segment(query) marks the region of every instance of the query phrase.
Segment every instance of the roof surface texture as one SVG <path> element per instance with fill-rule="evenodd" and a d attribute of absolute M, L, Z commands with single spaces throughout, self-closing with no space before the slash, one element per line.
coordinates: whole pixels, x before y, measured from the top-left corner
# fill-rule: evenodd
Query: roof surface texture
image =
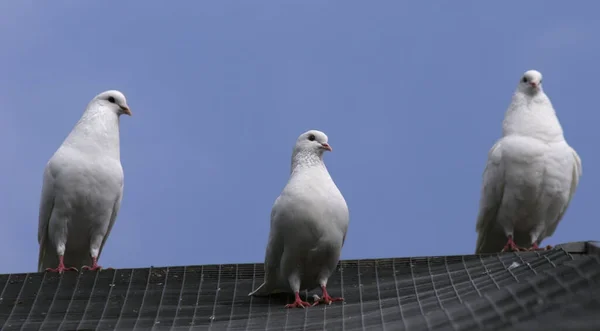
<path fill-rule="evenodd" d="M 263 264 L 244 264 L 105 270 L 98 272 L 37 273 L 0 275 L 0 330 L 341 330 L 600 330 L 600 320 L 596 317 L 600 309 L 600 250 L 594 242 L 565 244 L 548 251 L 477 255 L 342 261 L 327 285 L 332 296 L 343 296 L 346 302 L 303 309 L 285 309 L 284 304 L 292 302 L 292 297 L 285 295 L 267 298 L 247 297 L 248 293 L 263 281 Z M 306 293 L 312 303 L 312 294 L 320 294 L 320 290 Z"/>

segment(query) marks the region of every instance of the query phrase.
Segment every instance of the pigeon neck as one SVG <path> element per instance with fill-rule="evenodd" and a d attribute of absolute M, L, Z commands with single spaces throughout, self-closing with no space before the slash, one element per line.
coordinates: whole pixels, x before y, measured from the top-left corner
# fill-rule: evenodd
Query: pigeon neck
<path fill-rule="evenodd" d="M 324 164 L 322 160 L 322 154 L 318 154 L 311 151 L 295 151 L 292 157 L 291 174 L 299 170 L 314 167 L 323 167 L 324 169 Z"/>
<path fill-rule="evenodd" d="M 100 154 L 112 157 L 118 160 L 120 159 L 119 116 L 113 112 L 104 110 L 97 108 L 91 108 L 85 112 L 65 141 L 67 145 L 74 147 L 84 152 L 96 155 Z"/>
<path fill-rule="evenodd" d="M 537 138 L 548 142 L 564 140 L 563 131 L 549 98 L 541 91 L 533 95 L 527 95 L 522 92 L 518 91 L 513 95 L 512 103 L 506 113 L 503 123 L 503 136 L 512 135 L 513 134 Z"/>

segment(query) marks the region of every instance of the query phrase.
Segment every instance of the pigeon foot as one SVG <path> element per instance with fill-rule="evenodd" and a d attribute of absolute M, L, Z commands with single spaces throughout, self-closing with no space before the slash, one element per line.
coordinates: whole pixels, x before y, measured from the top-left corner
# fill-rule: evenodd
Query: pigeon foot
<path fill-rule="evenodd" d="M 532 251 L 538 251 L 551 250 L 552 248 L 552 246 L 550 245 L 545 246 L 547 247 L 540 247 L 536 244 L 538 243 L 534 243 L 530 249 L 527 250 Z"/>
<path fill-rule="evenodd" d="M 523 251 L 527 250 L 516 245 L 516 244 L 513 240 L 512 236 L 508 236 L 508 240 L 501 252 L 514 251 Z"/>
<path fill-rule="evenodd" d="M 310 307 L 311 305 L 311 304 L 305 301 L 302 301 L 299 295 L 299 292 L 295 292 L 295 299 L 294 303 L 286 305 L 285 308 L 301 308 Z"/>
<path fill-rule="evenodd" d="M 47 272 L 53 272 L 62 273 L 65 271 L 78 271 L 76 268 L 72 267 L 65 267 L 64 262 L 64 258 L 65 257 L 61 256 L 59 258 L 59 263 L 57 267 L 58 268 L 48 268 L 44 270 Z"/>
<path fill-rule="evenodd" d="M 312 306 L 315 306 L 320 304 L 324 304 L 331 305 L 332 302 L 344 301 L 345 300 L 341 297 L 331 297 L 328 293 L 325 286 L 321 286 L 321 287 L 323 294 L 322 299 L 321 297 L 318 301 L 317 299 Z"/>
<path fill-rule="evenodd" d="M 83 266 L 82 269 L 83 270 L 95 271 L 100 270 L 103 268 L 97 264 L 97 258 L 92 258 L 92 266 Z"/>

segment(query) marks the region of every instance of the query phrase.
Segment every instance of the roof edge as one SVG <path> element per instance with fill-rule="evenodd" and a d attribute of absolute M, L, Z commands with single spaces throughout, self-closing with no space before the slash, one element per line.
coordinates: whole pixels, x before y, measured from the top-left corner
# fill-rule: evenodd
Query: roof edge
<path fill-rule="evenodd" d="M 569 253 L 574 254 L 585 254 L 600 255 L 600 241 L 580 241 L 578 242 L 573 242 L 556 245 L 555 248 L 559 248 L 563 249 Z"/>

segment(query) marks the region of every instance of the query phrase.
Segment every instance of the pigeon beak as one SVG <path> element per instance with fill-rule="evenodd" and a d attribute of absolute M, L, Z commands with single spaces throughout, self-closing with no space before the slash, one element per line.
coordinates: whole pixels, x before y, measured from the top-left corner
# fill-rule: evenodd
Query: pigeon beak
<path fill-rule="evenodd" d="M 332 150 L 331 146 L 327 143 L 322 143 L 321 145 L 323 149 L 327 150 L 331 152 L 332 152 Z"/>
<path fill-rule="evenodd" d="M 120 106 L 120 107 L 124 114 L 126 114 L 130 116 L 132 116 L 132 113 L 128 106 L 124 105 L 125 106 Z"/>
<path fill-rule="evenodd" d="M 537 88 L 538 84 L 535 82 L 531 82 L 530 84 L 533 88 Z"/>

